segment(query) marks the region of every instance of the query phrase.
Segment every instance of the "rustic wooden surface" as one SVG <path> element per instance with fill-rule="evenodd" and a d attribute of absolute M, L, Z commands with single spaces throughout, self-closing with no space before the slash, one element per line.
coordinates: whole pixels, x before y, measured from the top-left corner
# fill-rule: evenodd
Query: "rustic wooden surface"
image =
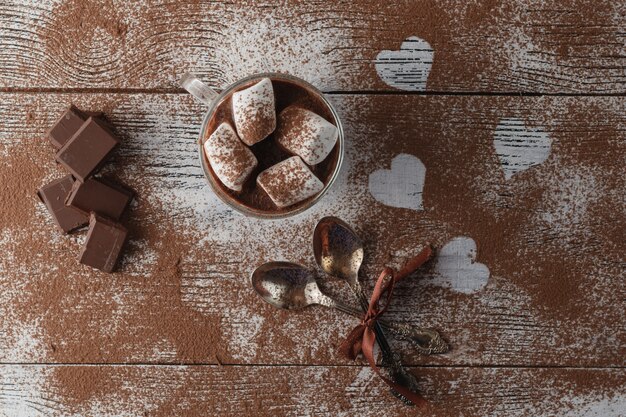
<path fill-rule="evenodd" d="M 86 415 L 178 415 L 193 416 L 218 415 L 298 415 L 345 416 L 414 415 L 396 401 L 380 401 L 387 395 L 385 386 L 370 369 L 357 366 L 302 367 L 250 366 L 193 366 L 166 365 L 111 366 L 15 365 L 0 367 L 0 400 L 7 404 L 9 414 L 41 416 Z M 624 403 L 613 397 L 615 389 L 623 391 L 626 387 L 621 369 L 498 368 L 465 368 L 420 368 L 420 383 L 426 396 L 433 401 L 427 415 L 446 417 L 452 415 L 493 415 L 524 416 L 533 415 L 592 416 L 621 415 Z M 73 391 L 63 384 L 69 380 L 78 381 L 90 387 L 84 391 Z M 578 397 L 568 394 L 574 385 L 580 391 Z M 274 389 L 278 385 L 286 387 L 282 392 Z M 76 413 L 78 403 L 82 412 Z"/>
<path fill-rule="evenodd" d="M 364 90 L 391 90 L 377 77 L 374 63 L 382 50 L 398 50 L 403 40 L 413 35 L 425 40 L 435 53 L 427 90 L 449 92 L 624 93 L 624 21 L 626 10 L 623 2 L 608 0 L 589 1 L 575 0 L 547 4 L 537 0 L 485 1 L 473 6 L 456 0 L 397 1 L 382 5 L 377 0 L 337 1 L 330 5 L 323 1 L 301 2 L 288 6 L 267 1 L 224 2 L 220 1 L 146 2 L 130 6 L 124 1 L 87 2 L 82 0 L 44 1 L 4 1 L 0 7 L 3 35 L 0 40 L 0 86 L 6 89 L 77 88 L 175 89 L 182 69 L 195 71 L 217 88 L 258 70 L 279 70 L 299 75 L 325 90 L 357 91 Z"/>
<path fill-rule="evenodd" d="M 626 293 L 626 101 L 625 48 L 626 8 L 618 2 L 561 1 L 558 5 L 521 1 L 467 5 L 455 2 L 400 2 L 380 8 L 370 1 L 295 4 L 198 2 L 162 4 L 103 1 L 105 13 L 89 1 L 0 2 L 0 180 L 3 184 L 0 209 L 0 416 L 41 415 L 421 415 L 400 405 L 366 367 L 340 357 L 335 349 L 355 320 L 317 306 L 298 313 L 277 311 L 261 301 L 248 287 L 247 277 L 257 264 L 279 258 L 314 266 L 309 236 L 317 219 L 333 213 L 353 224 L 366 241 L 365 284 L 386 264 L 397 265 L 427 241 L 439 248 L 438 258 L 398 287 L 388 318 L 439 329 L 454 349 L 446 356 L 417 356 L 405 342 L 393 342 L 417 376 L 435 415 L 504 415 L 621 416 L 626 414 L 626 334 L 624 316 Z M 277 70 L 301 76 L 328 92 L 343 121 L 347 140 L 346 162 L 338 183 L 317 207 L 287 222 L 248 220 L 230 211 L 211 194 L 197 161 L 197 138 L 203 107 L 175 86 L 177 78 L 190 69 L 217 87 L 256 71 Z M 124 141 L 107 172 L 135 189 L 138 195 L 127 219 L 132 237 L 118 273 L 108 276 L 78 265 L 75 258 L 85 235 L 60 236 L 33 192 L 45 182 L 63 175 L 44 136 L 46 130 L 67 104 L 105 112 Z M 386 178 L 420 192 L 384 195 Z M 348 296 L 338 283 L 323 281 L 333 295 Z M 404 41 L 416 56 L 393 55 Z M 478 247 L 474 263 L 466 260 L 473 241 Z"/>

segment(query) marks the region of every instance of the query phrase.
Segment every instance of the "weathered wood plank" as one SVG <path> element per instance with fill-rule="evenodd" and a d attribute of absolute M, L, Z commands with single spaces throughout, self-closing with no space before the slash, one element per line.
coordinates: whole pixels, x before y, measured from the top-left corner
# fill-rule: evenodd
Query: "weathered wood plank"
<path fill-rule="evenodd" d="M 396 89 L 440 91 L 576 93 L 626 93 L 624 28 L 626 24 L 626 7 L 623 2 L 608 0 L 590 1 L 568 0 L 546 4 L 541 1 L 514 0 L 503 3 L 495 0 L 472 3 L 454 1 L 394 1 L 383 6 L 376 0 L 345 0 L 337 2 L 226 2 L 222 1 L 146 2 L 62 0 L 25 1 L 9 0 L 0 4 L 0 89 L 66 88 L 106 88 L 175 89 L 180 75 L 189 70 L 199 73 L 218 89 L 242 76 L 261 71 L 281 71 L 301 76 L 327 91 L 391 90 Z"/>
<path fill-rule="evenodd" d="M 208 415 L 309 416 L 394 416 L 425 415 L 414 409 L 405 407 L 389 394 L 385 386 L 368 368 L 356 367 L 172 366 L 15 366 L 0 366 L 0 410 L 5 417 L 78 415 L 83 416 L 203 416 Z M 626 379 L 622 369 L 444 368 L 412 368 L 420 377 L 420 386 L 431 403 L 428 416 L 526 416 L 530 415 L 619 417 L 626 411 Z"/>
<path fill-rule="evenodd" d="M 626 155 L 624 99 L 615 97 L 494 97 L 366 95 L 330 96 L 344 121 L 348 145 L 346 165 L 335 189 L 314 209 L 286 222 L 270 222 L 243 218 L 231 212 L 212 195 L 201 174 L 195 142 L 201 109 L 190 97 L 174 94 L 2 94 L 0 102 L 0 180 L 3 184 L 0 207 L 0 362 L 120 362 L 304 364 L 348 364 L 335 349 L 355 320 L 320 307 L 297 313 L 278 311 L 263 303 L 248 287 L 247 278 L 256 265 L 271 260 L 285 259 L 314 266 L 310 238 L 316 220 L 332 213 L 353 224 L 366 241 L 365 273 L 367 286 L 385 263 L 396 265 L 426 242 L 433 242 L 442 252 L 426 269 L 398 286 L 389 318 L 439 328 L 454 348 L 449 355 L 427 358 L 416 356 L 406 344 L 396 344 L 410 364 L 624 366 L 626 354 L 623 303 L 626 293 L 624 274 L 625 186 L 623 163 Z M 41 184 L 64 174 L 52 161 L 52 149 L 41 135 L 70 101 L 85 108 L 105 110 L 123 137 L 123 146 L 108 170 L 139 193 L 128 220 L 131 240 L 119 274 L 103 275 L 77 264 L 76 257 L 84 235 L 60 236 L 33 193 Z M 368 188 L 371 173 L 389 169 L 398 153 L 411 154 L 426 166 L 421 210 L 388 207 L 372 198 Z M 324 280 L 324 287 L 333 294 L 346 295 L 337 284 Z M 476 261 L 470 264 L 472 240 L 479 246 Z M 521 146 L 504 152 L 512 142 Z"/>

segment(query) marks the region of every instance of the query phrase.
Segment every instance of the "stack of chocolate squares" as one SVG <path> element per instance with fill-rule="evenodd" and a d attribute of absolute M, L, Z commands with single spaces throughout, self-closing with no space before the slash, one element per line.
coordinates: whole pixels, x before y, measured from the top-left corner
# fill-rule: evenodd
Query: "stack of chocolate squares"
<path fill-rule="evenodd" d="M 41 200 L 46 206 L 57 226 L 66 234 L 89 225 L 85 243 L 80 253 L 79 262 L 106 272 L 112 272 L 119 257 L 127 235 L 127 230 L 119 221 L 133 197 L 133 192 L 108 180 L 94 177 L 119 144 L 119 140 L 112 131 L 111 127 L 102 117 L 102 113 L 88 113 L 82 111 L 71 105 L 48 132 L 48 138 L 57 150 L 55 158 L 70 174 L 54 181 L 40 188 L 38 194 Z"/>

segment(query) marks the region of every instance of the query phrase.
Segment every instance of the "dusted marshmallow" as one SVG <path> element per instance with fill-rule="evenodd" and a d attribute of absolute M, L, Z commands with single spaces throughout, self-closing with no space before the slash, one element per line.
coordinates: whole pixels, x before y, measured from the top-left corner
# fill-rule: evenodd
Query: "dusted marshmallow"
<path fill-rule="evenodd" d="M 229 123 L 222 123 L 218 127 L 204 144 L 204 148 L 206 155 L 213 170 L 222 183 L 227 187 L 235 191 L 241 191 L 243 185 L 252 172 L 256 167 L 258 163 L 256 158 L 250 149 L 243 144 Z"/>
<path fill-rule="evenodd" d="M 324 185 L 311 171 L 299 156 L 293 156 L 265 170 L 258 175 L 257 180 L 257 184 L 262 187 L 277 207 L 281 208 L 295 204 L 315 195 L 323 189 Z"/>
<path fill-rule="evenodd" d="M 237 132 L 242 141 L 247 145 L 251 146 L 264 139 L 276 129 L 276 117 L 274 93 L 272 83 L 269 78 L 264 78 L 250 87 L 234 93 L 232 97 L 232 106 L 233 116 Z"/>
<path fill-rule="evenodd" d="M 279 144 L 288 151 L 301 157 L 308 165 L 315 165 L 321 162 L 327 157 L 334 147 L 337 141 L 338 135 L 338 131 L 337 127 L 320 116 L 308 110 L 295 106 L 290 106 L 283 110 L 278 117 L 278 125 L 275 137 Z"/>

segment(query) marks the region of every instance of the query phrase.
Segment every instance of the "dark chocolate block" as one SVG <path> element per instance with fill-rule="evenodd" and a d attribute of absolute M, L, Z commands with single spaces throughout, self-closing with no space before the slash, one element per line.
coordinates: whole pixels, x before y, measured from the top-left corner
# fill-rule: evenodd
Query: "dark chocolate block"
<path fill-rule="evenodd" d="M 50 129 L 48 132 L 48 137 L 51 143 L 58 149 L 62 147 L 80 128 L 88 117 L 85 114 L 74 106 L 72 104 Z"/>
<path fill-rule="evenodd" d="M 97 171 L 119 143 L 119 140 L 114 136 L 105 123 L 93 117 L 89 117 L 81 127 L 65 144 L 56 154 L 55 159 L 64 166 L 79 180 L 83 182 L 90 176 Z"/>
<path fill-rule="evenodd" d="M 98 214 L 114 220 L 119 220 L 132 198 L 133 193 L 111 182 L 100 179 L 89 178 L 83 183 L 76 181 L 65 203 L 88 214 L 93 211 Z"/>
<path fill-rule="evenodd" d="M 119 257 L 127 235 L 127 230 L 120 224 L 109 220 L 93 213 L 90 214 L 89 228 L 85 243 L 80 253 L 79 262 L 105 272 L 112 272 Z"/>
<path fill-rule="evenodd" d="M 46 206 L 52 216 L 54 221 L 63 232 L 68 233 L 87 224 L 89 220 L 89 215 L 73 207 L 66 206 L 65 201 L 70 193 L 75 182 L 70 174 L 60 179 L 54 181 L 42 187 L 38 191 L 39 198 Z"/>

